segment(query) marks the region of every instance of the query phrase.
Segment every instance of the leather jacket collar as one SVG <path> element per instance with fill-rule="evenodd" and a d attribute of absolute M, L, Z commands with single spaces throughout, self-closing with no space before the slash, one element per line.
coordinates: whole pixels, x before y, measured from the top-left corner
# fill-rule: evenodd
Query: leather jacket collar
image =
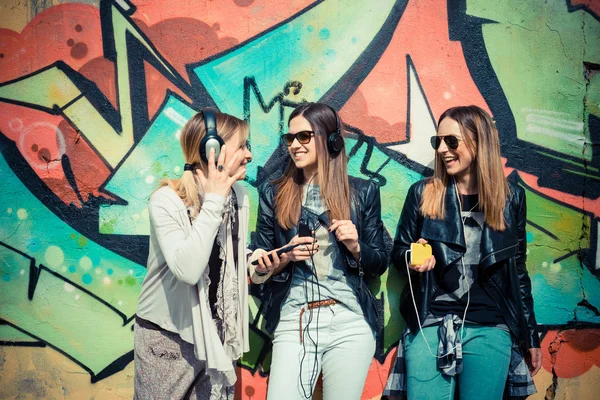
<path fill-rule="evenodd" d="M 444 220 L 437 220 L 423 217 L 421 236 L 430 242 L 444 243 L 446 250 L 439 249 L 433 253 L 438 261 L 445 265 L 449 265 L 461 256 L 466 250 L 466 244 L 464 238 L 464 227 L 462 221 L 456 186 L 452 184 L 447 187 L 445 199 L 446 212 Z M 518 247 L 518 239 L 515 220 L 511 205 L 511 199 L 508 199 L 504 215 L 507 226 L 504 231 L 495 231 L 485 224 L 482 231 L 481 244 L 481 256 L 480 267 L 486 268 L 496 263 L 507 259 L 515 255 Z"/>

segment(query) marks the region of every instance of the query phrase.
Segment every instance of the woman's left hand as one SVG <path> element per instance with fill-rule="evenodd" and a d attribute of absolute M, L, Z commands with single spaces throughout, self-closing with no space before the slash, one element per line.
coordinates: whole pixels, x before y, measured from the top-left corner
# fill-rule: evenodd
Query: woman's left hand
<path fill-rule="evenodd" d="M 358 241 L 358 234 L 355 224 L 350 220 L 336 220 L 334 219 L 332 224 L 329 228 L 329 231 L 335 233 L 337 240 L 342 242 L 353 255 L 357 255 L 360 251 L 360 245 Z"/>
<path fill-rule="evenodd" d="M 540 369 L 542 365 L 542 352 L 541 348 L 530 348 L 529 351 L 530 360 L 528 360 L 529 368 L 532 377 L 535 376 Z"/>

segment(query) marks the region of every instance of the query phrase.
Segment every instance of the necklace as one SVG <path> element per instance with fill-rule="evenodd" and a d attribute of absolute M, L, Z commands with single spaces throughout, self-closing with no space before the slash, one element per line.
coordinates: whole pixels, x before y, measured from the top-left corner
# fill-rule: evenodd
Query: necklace
<path fill-rule="evenodd" d="M 463 226 L 468 216 L 466 215 L 462 215 L 468 213 L 472 213 L 474 209 L 476 209 L 479 204 L 479 199 L 475 204 L 470 210 L 466 211 L 461 210 L 461 218 L 463 222 Z M 462 205 L 462 202 L 461 203 Z"/>
<path fill-rule="evenodd" d="M 477 201 L 477 203 L 469 210 L 466 212 L 471 212 L 479 205 L 479 201 Z"/>

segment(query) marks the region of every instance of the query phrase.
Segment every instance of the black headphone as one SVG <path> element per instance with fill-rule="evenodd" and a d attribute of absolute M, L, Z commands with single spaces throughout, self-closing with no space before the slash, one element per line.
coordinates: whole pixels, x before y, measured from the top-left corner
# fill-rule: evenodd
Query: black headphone
<path fill-rule="evenodd" d="M 337 157 L 344 148 L 344 140 L 341 131 L 340 122 L 339 117 L 337 113 L 331 106 L 327 105 L 333 113 L 336 119 L 336 130 L 328 134 L 327 141 L 327 148 L 330 154 L 333 158 Z"/>
<path fill-rule="evenodd" d="M 211 149 L 215 149 L 215 161 L 218 159 L 221 148 L 224 144 L 223 139 L 218 135 L 216 125 L 216 118 L 215 114 L 218 110 L 211 108 L 203 108 L 200 112 L 203 116 L 205 124 L 206 132 L 205 136 L 202 138 L 199 150 L 201 158 L 205 163 L 208 163 L 208 158 Z"/>

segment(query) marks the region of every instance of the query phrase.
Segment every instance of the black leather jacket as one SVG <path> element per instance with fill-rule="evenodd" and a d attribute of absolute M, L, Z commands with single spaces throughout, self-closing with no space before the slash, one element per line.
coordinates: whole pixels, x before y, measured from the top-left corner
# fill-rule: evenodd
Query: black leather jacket
<path fill-rule="evenodd" d="M 386 271 L 388 263 L 388 255 L 385 247 L 383 233 L 384 228 L 381 219 L 381 204 L 379 187 L 375 182 L 349 177 L 349 183 L 352 196 L 351 219 L 357 228 L 361 252 L 359 262 L 355 261 L 352 255 L 341 242 L 337 242 L 341 253 L 345 255 L 346 267 L 349 272 L 358 274 L 361 269 L 364 273 L 363 279 L 371 277 L 378 277 Z M 268 181 L 259 188 L 259 206 L 256 229 L 256 247 L 268 250 L 272 250 L 286 245 L 298 232 L 296 225 L 287 231 L 279 225 L 275 218 L 274 196 L 276 187 Z M 265 329 L 272 334 L 275 330 L 279 321 L 281 305 L 289 292 L 296 263 L 292 262 L 280 273 L 271 277 L 264 285 L 262 292 L 262 311 L 266 322 Z M 363 281 L 362 287 L 353 287 L 366 319 L 374 332 L 378 331 L 378 313 L 373 295 Z M 318 218 L 326 226 L 330 224 L 325 213 Z"/>
<path fill-rule="evenodd" d="M 509 183 L 511 194 L 507 200 L 504 215 L 507 226 L 504 231 L 494 231 L 485 224 L 481 239 L 480 282 L 483 288 L 496 304 L 511 332 L 523 349 L 540 347 L 539 337 L 537 333 L 530 279 L 526 267 L 526 202 L 524 189 L 514 183 Z M 392 261 L 402 274 L 407 275 L 405 253 L 412 243 L 423 237 L 431 246 L 437 262 L 433 270 L 423 273 L 410 270 L 420 320 L 423 321 L 428 313 L 430 304 L 437 290 L 437 282 L 443 269 L 460 259 L 466 250 L 457 195 L 454 185 L 447 186 L 445 202 L 446 211 L 445 220 L 434 220 L 423 216 L 419 210 L 423 191 L 427 180 L 422 180 L 412 185 L 409 190 L 398 225 L 392 253 Z M 412 333 L 416 334 L 419 329 L 411 294 L 407 284 L 401 296 L 400 311 Z"/>

